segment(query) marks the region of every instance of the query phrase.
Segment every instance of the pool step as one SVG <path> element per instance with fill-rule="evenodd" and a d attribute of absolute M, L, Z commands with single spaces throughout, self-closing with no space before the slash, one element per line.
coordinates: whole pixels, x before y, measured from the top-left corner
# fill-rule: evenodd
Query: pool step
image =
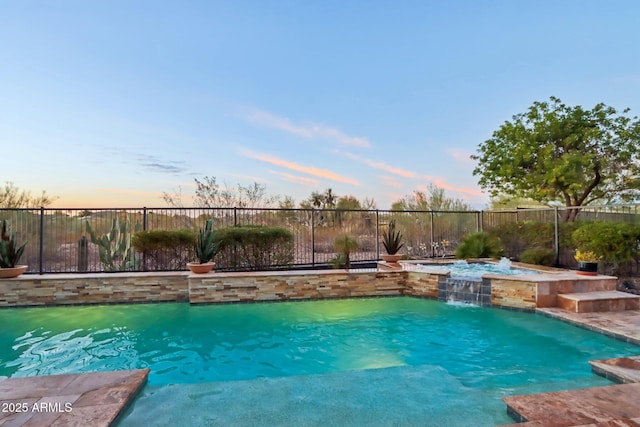
<path fill-rule="evenodd" d="M 600 292 L 588 292 L 560 294 L 557 295 L 557 303 L 558 307 L 571 312 L 578 313 L 601 312 L 633 310 L 640 310 L 640 296 L 618 291 L 602 291 Z"/>

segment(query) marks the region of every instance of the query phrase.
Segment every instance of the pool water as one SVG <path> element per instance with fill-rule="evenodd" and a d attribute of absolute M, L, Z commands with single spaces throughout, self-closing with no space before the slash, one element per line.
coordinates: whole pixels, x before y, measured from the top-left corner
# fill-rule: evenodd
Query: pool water
<path fill-rule="evenodd" d="M 531 313 L 445 304 L 430 300 L 400 297 L 265 304 L 191 306 L 179 303 L 14 309 L 0 311 L 0 376 L 9 377 L 150 367 L 149 383 L 122 425 L 188 425 L 362 425 L 367 416 L 376 425 L 440 425 L 494 425 L 509 422 L 501 396 L 606 385 L 611 383 L 591 373 L 587 360 L 635 355 L 638 347 Z"/>
<path fill-rule="evenodd" d="M 538 271 L 511 267 L 511 261 L 506 258 L 502 258 L 497 264 L 480 262 L 476 263 L 469 263 L 464 260 L 457 261 L 452 263 L 442 263 L 431 265 L 419 264 L 419 270 L 425 271 L 444 270 L 448 270 L 451 277 L 481 278 L 483 274 L 489 273 L 493 274 L 508 275 L 539 274 Z"/>

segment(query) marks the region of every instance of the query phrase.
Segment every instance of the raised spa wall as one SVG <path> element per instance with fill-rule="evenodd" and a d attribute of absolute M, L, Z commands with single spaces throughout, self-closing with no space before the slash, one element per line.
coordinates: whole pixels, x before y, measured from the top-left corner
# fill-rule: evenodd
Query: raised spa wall
<path fill-rule="evenodd" d="M 193 304 L 205 304 L 360 297 L 406 295 L 434 299 L 445 299 L 448 272 L 429 272 L 400 269 L 387 271 L 379 270 L 329 270 L 228 273 L 216 272 L 203 275 L 196 275 L 185 272 L 149 273 L 114 273 L 47 275 L 22 275 L 16 279 L 0 279 L 0 307 L 41 306 L 87 304 L 166 302 L 189 302 Z M 485 275 L 480 287 L 473 291 L 473 297 L 479 305 L 533 310 L 537 307 L 556 307 L 557 294 L 577 292 L 586 287 L 595 290 L 614 290 L 616 278 L 607 276 L 583 278 L 572 273 L 560 271 L 534 275 L 507 276 Z"/>

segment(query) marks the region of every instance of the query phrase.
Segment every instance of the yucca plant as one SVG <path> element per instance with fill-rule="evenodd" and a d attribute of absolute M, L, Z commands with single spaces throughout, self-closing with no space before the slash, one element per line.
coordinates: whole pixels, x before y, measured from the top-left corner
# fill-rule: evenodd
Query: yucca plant
<path fill-rule="evenodd" d="M 220 242 L 215 240 L 215 233 L 213 229 L 213 220 L 210 219 L 205 222 L 205 229 L 200 229 L 199 232 L 195 248 L 197 257 L 200 263 L 204 264 L 210 262 L 219 251 L 220 247 Z"/>
<path fill-rule="evenodd" d="M 23 253 L 27 242 L 18 247 L 16 240 L 16 234 L 9 232 L 8 222 L 3 219 L 0 236 L 0 268 L 15 268 Z"/>
<path fill-rule="evenodd" d="M 405 245 L 402 242 L 403 235 L 396 229 L 396 224 L 395 220 L 390 220 L 386 231 L 383 235 L 383 244 L 388 255 L 394 255 Z"/>

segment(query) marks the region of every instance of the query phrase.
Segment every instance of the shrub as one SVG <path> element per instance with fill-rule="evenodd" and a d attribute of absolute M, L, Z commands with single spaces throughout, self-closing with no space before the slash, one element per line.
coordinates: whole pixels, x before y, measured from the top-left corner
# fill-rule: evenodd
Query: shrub
<path fill-rule="evenodd" d="M 337 254 L 336 257 L 330 260 L 334 268 L 350 268 L 350 254 L 358 249 L 358 244 L 356 240 L 352 237 L 346 234 L 339 236 L 334 240 L 334 248 Z"/>
<path fill-rule="evenodd" d="M 618 273 L 622 264 L 637 258 L 639 254 L 640 234 L 640 228 L 636 225 L 624 223 L 595 222 L 591 223 L 585 223 L 575 230 L 572 235 L 574 245 L 581 251 L 589 251 L 601 256 L 604 268 L 612 273 Z"/>
<path fill-rule="evenodd" d="M 555 261 L 555 252 L 552 250 L 541 248 L 530 248 L 523 251 L 520 255 L 520 261 L 531 264 L 539 265 L 550 266 L 554 265 Z"/>
<path fill-rule="evenodd" d="M 216 229 L 216 238 L 220 243 L 220 251 L 217 256 L 219 267 L 243 270 L 260 270 L 272 267 L 288 266 L 294 261 L 294 245 L 293 234 L 286 228 L 254 225 L 242 225 Z"/>
<path fill-rule="evenodd" d="M 175 270 L 184 270 L 187 262 L 193 261 L 194 255 L 194 246 L 196 242 L 196 235 L 193 231 L 187 230 L 152 230 L 137 232 L 132 239 L 132 245 L 136 251 L 143 254 L 147 269 L 160 271 Z"/>
<path fill-rule="evenodd" d="M 456 249 L 456 258 L 460 258 L 464 259 L 471 258 L 485 258 L 489 257 L 494 258 L 500 257 L 503 253 L 503 249 L 499 239 L 484 232 L 476 232 L 465 237 L 458 247 Z"/>

